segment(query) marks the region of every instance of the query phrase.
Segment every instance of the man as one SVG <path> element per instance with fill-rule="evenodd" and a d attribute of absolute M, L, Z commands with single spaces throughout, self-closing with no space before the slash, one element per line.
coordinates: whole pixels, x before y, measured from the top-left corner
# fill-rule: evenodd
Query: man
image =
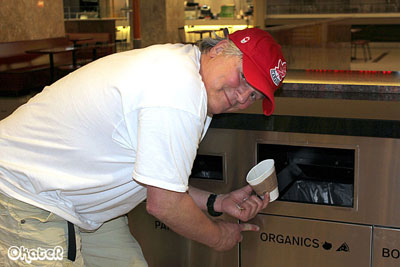
<path fill-rule="evenodd" d="M 213 115 L 245 108 L 261 98 L 265 115 L 271 114 L 274 108 L 273 93 L 281 84 L 286 72 L 286 65 L 280 48 L 267 32 L 257 29 L 247 29 L 230 34 L 229 39 L 204 41 L 200 49 L 189 45 L 174 44 L 159 45 L 112 55 L 98 60 L 72 73 L 48 87 L 0 123 L 0 265 L 25 264 L 72 266 L 147 266 L 139 246 L 129 232 L 125 214 L 146 198 L 148 212 L 162 221 L 177 233 L 221 251 L 230 249 L 242 240 L 241 231 L 258 231 L 258 226 L 245 223 L 241 224 L 210 220 L 201 210 L 207 210 L 212 216 L 224 212 L 243 221 L 251 219 L 269 203 L 268 194 L 263 200 L 252 194 L 251 188 L 247 186 L 225 195 L 218 196 L 189 186 L 188 180 L 199 143 L 204 136 Z"/>

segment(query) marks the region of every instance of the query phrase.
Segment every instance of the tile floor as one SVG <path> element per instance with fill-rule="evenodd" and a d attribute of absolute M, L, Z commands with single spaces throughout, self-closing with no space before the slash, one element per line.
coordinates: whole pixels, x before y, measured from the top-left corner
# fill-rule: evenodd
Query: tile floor
<path fill-rule="evenodd" d="M 363 52 L 361 48 L 357 48 L 357 59 L 351 61 L 351 65 L 350 66 L 351 70 L 356 70 L 389 71 L 400 71 L 400 43 L 370 43 L 371 57 L 373 58 L 364 62 L 363 56 Z"/>

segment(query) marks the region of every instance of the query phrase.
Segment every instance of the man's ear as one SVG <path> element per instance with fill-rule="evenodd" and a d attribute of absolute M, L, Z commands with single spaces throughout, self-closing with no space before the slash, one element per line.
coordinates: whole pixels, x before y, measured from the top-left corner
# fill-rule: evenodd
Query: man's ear
<path fill-rule="evenodd" d="M 223 40 L 221 41 L 216 45 L 212 48 L 210 50 L 210 56 L 213 57 L 217 56 L 217 55 L 221 54 L 228 45 L 229 40 Z"/>

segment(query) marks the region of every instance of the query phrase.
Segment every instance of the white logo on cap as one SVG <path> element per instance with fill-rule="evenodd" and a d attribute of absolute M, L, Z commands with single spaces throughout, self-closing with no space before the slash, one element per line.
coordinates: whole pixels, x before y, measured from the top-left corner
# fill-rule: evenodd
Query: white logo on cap
<path fill-rule="evenodd" d="M 245 37 L 240 41 L 242 44 L 247 43 L 250 39 L 250 37 L 248 36 L 246 37 Z"/>
<path fill-rule="evenodd" d="M 277 87 L 282 80 L 283 80 L 286 75 L 286 71 L 287 65 L 286 67 L 286 62 L 282 62 L 280 58 L 277 66 L 271 70 L 270 68 L 270 72 L 271 78 L 273 82 Z"/>

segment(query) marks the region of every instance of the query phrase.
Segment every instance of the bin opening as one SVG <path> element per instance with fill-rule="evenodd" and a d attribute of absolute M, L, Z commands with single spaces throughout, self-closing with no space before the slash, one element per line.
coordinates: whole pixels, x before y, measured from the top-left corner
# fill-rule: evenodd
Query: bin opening
<path fill-rule="evenodd" d="M 195 159 L 193 165 L 191 174 L 188 178 L 193 178 L 211 180 L 224 181 L 224 159 L 222 155 L 206 155 L 198 154 Z"/>
<path fill-rule="evenodd" d="M 354 173 L 355 150 L 351 149 L 299 146 L 268 144 L 257 144 L 257 163 L 265 159 L 274 159 L 279 186 L 280 196 L 277 200 L 284 201 L 318 204 L 345 207 L 353 207 L 354 197 Z"/>

